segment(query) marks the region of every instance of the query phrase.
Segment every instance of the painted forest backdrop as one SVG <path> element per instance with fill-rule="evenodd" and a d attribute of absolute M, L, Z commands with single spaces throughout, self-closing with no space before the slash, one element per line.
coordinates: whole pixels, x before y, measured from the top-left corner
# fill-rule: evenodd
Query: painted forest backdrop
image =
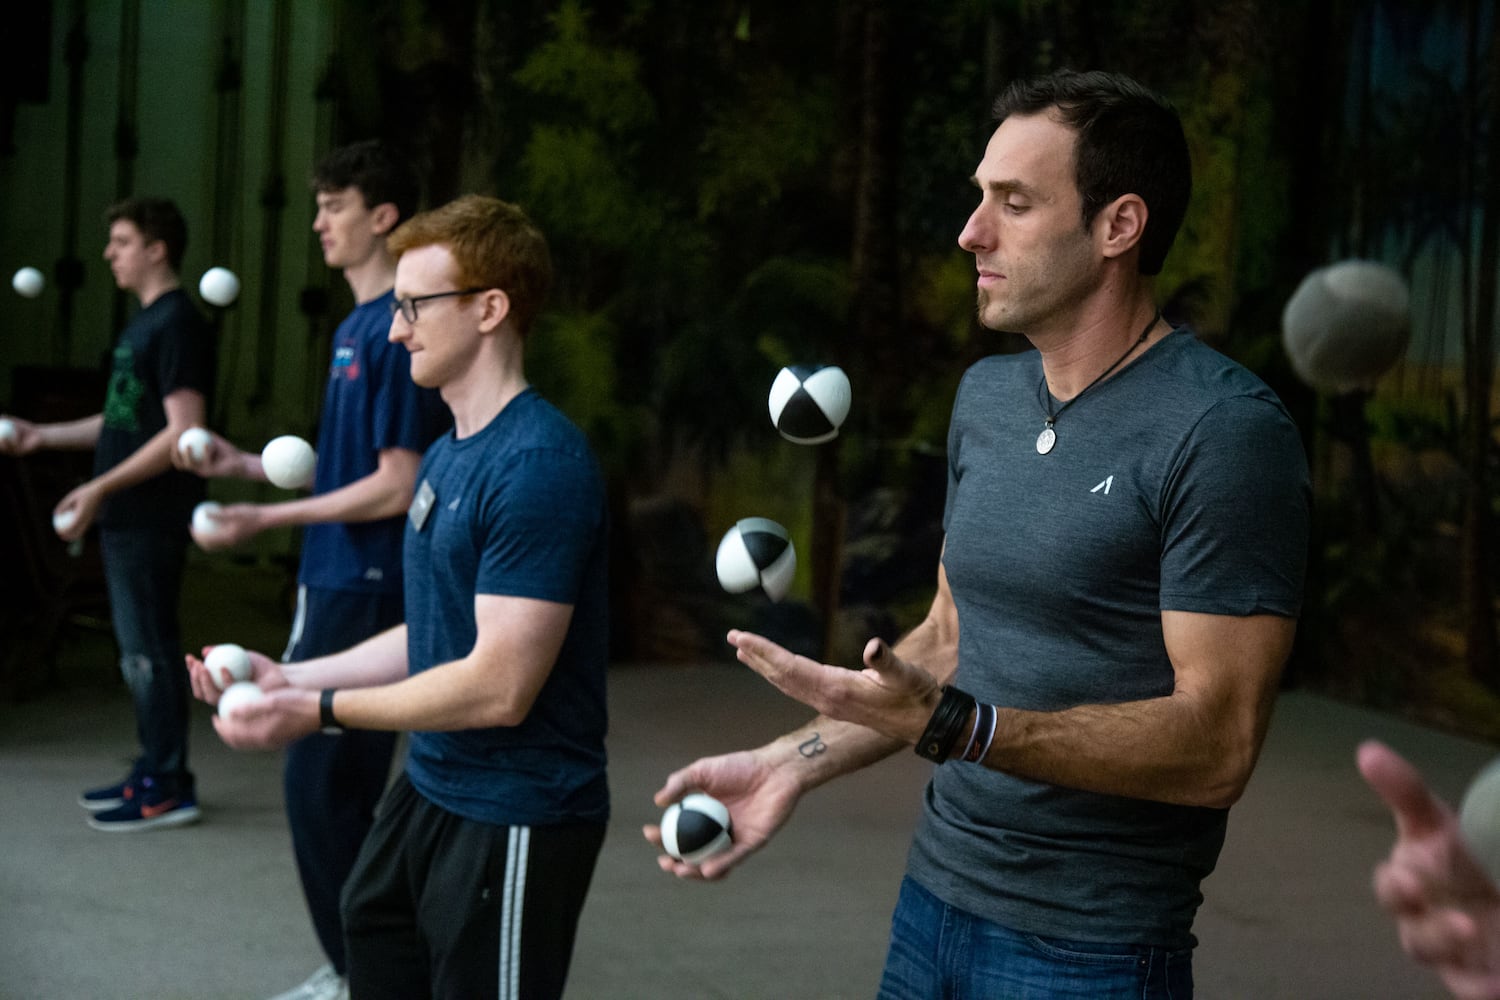
<path fill-rule="evenodd" d="M 616 653 L 620 660 L 723 660 L 722 630 L 732 623 L 762 628 L 807 652 L 850 663 L 867 635 L 900 633 L 927 608 L 941 537 L 944 429 L 962 369 L 981 354 L 1024 348 L 974 325 L 972 260 L 957 248 L 994 94 L 1012 77 L 1063 66 L 1124 70 L 1166 94 L 1184 112 L 1197 181 L 1186 226 L 1158 286 L 1170 314 L 1261 374 L 1283 397 L 1305 431 L 1319 501 L 1306 616 L 1288 680 L 1500 740 L 1500 659 L 1496 646 L 1494 356 L 1500 237 L 1500 59 L 1495 0 L 1130 1 L 1012 0 L 761 2 L 754 0 L 333 0 L 327 4 L 78 0 L 37 5 L 16 30 L 31 33 L 0 86 L 0 210 L 6 267 L 44 261 L 53 281 L 35 316 L 46 337 L 21 340 L 12 316 L 1 361 L 15 383 L 32 369 L 94 367 L 124 309 L 96 260 L 96 211 L 134 189 L 184 194 L 198 236 L 189 270 L 226 263 L 248 278 L 240 303 L 217 317 L 227 357 L 215 423 L 248 444 L 268 426 L 309 430 L 316 418 L 319 362 L 348 292 L 307 256 L 305 175 L 328 146 L 376 134 L 405 146 L 421 166 L 427 204 L 478 189 L 522 203 L 550 236 L 561 280 L 529 350 L 532 379 L 587 429 L 608 469 L 615 506 Z M 1323 398 L 1294 379 L 1280 347 L 1280 308 L 1308 270 L 1350 256 L 1387 262 L 1412 285 L 1412 349 L 1374 392 Z M 836 443 L 803 449 L 780 440 L 766 419 L 765 390 L 784 363 L 838 363 L 851 375 L 855 408 Z M 713 580 L 713 547 L 737 517 L 767 515 L 790 527 L 802 556 L 794 595 L 782 604 L 723 594 Z"/>

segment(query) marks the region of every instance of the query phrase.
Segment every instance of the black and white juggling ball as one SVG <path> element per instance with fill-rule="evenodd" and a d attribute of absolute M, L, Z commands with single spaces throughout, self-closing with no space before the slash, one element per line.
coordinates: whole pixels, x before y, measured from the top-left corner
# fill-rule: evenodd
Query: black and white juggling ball
<path fill-rule="evenodd" d="M 728 808 L 716 799 L 704 793 L 692 793 L 667 808 L 660 823 L 664 850 L 674 858 L 691 864 L 695 864 L 728 848 L 732 842 L 731 821 Z"/>
<path fill-rule="evenodd" d="M 847 374 L 838 366 L 807 366 L 799 365 L 782 368 L 773 383 L 769 395 L 769 411 L 773 423 L 782 436 L 795 443 L 809 445 L 824 443 L 835 438 L 849 411 L 851 399 L 851 389 Z"/>
<path fill-rule="evenodd" d="M 1313 388 L 1335 394 L 1361 389 L 1368 390 L 1405 354 L 1410 332 L 1409 293 L 1404 277 L 1387 265 L 1365 260 L 1347 260 L 1311 271 L 1288 300 L 1282 315 L 1282 343 L 1298 377 Z"/>
<path fill-rule="evenodd" d="M 739 520 L 725 535 L 719 545 L 716 556 L 716 572 L 722 587 L 730 593 L 744 593 L 759 586 L 772 601 L 779 601 L 789 590 L 794 578 L 796 563 L 795 549 L 784 526 L 765 518 L 751 517 Z"/>

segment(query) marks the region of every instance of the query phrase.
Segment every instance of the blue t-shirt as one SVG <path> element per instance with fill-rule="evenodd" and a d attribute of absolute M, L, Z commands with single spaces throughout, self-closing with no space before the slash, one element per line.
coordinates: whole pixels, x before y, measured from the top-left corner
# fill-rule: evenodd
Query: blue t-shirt
<path fill-rule="evenodd" d="M 572 822 L 606 822 L 609 811 L 604 740 L 607 720 L 605 690 L 608 655 L 607 507 L 601 474 L 583 434 L 556 408 L 529 388 L 507 404 L 488 426 L 462 441 L 447 433 L 426 453 L 406 531 L 405 558 L 409 669 L 414 674 L 468 655 L 476 642 L 475 595 L 508 595 L 573 605 L 571 620 L 560 653 L 528 716 L 517 726 L 447 732 L 413 732 L 405 770 L 417 791 L 444 809 L 472 820 L 500 825 L 542 825 Z"/>
<path fill-rule="evenodd" d="M 1161 613 L 1170 610 L 1231 616 L 1299 614 L 1310 510 L 1308 475 L 1298 430 L 1273 393 L 1255 376 L 1180 329 L 1060 412 L 1051 453 L 1038 455 L 1035 441 L 1044 424 L 1040 357 L 1034 352 L 983 359 L 966 372 L 955 402 L 948 446 L 950 475 L 943 563 L 960 622 L 956 685 L 987 703 L 1042 712 L 1163 697 L 1173 692 L 1174 674 L 1163 640 Z M 935 768 L 907 866 L 912 878 L 952 905 L 1023 933 L 1082 941 L 1188 947 L 1202 879 L 1213 869 L 1224 838 L 1227 812 L 1065 788 L 969 764 L 949 763 Z"/>
<path fill-rule="evenodd" d="M 451 417 L 436 390 L 420 388 L 411 380 L 409 352 L 402 346 L 388 342 L 393 292 L 357 306 L 334 332 L 332 361 L 320 421 L 313 493 L 320 496 L 375 473 L 382 449 L 402 448 L 421 453 L 451 424 Z M 307 587 L 359 592 L 396 594 L 402 591 L 401 548 L 405 520 L 399 515 L 377 521 L 311 524 L 304 528 L 299 582 Z"/>
<path fill-rule="evenodd" d="M 192 389 L 203 395 L 206 410 L 213 404 L 216 346 L 207 324 L 186 292 L 173 288 L 138 311 L 121 332 L 113 350 L 101 431 L 95 448 L 93 468 L 95 477 L 121 463 L 168 425 L 163 400 L 178 389 Z M 96 522 L 100 527 L 185 531 L 194 506 L 206 495 L 203 478 L 177 469 L 170 469 L 109 496 L 102 503 Z"/>

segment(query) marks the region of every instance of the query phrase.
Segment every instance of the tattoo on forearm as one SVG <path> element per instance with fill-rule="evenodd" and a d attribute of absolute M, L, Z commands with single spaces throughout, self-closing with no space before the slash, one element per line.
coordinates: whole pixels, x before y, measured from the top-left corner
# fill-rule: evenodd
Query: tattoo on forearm
<path fill-rule="evenodd" d="M 809 739 L 798 745 L 798 752 L 805 758 L 811 758 L 823 753 L 827 750 L 827 746 L 823 741 L 819 733 L 814 732 Z"/>

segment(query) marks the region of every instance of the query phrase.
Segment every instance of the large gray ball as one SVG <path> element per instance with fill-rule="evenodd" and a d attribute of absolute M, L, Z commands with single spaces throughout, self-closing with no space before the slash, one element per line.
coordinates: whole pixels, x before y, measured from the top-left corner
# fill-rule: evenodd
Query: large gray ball
<path fill-rule="evenodd" d="M 1472 781 L 1461 803 L 1459 815 L 1460 828 L 1472 854 L 1486 869 L 1493 879 L 1500 880 L 1500 757 L 1489 763 Z"/>
<path fill-rule="evenodd" d="M 1372 261 L 1348 260 L 1315 270 L 1305 278 L 1287 302 L 1282 317 L 1282 341 L 1296 375 L 1313 388 L 1332 394 L 1373 389 L 1378 379 L 1403 357 L 1410 335 L 1409 292 L 1404 278 L 1392 268 Z"/>

